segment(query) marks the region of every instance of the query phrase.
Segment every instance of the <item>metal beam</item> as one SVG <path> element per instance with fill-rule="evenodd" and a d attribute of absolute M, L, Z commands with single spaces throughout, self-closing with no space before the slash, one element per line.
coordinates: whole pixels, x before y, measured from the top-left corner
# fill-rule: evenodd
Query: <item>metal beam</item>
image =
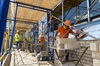
<path fill-rule="evenodd" d="M 18 30 L 21 32 L 25 32 L 27 30 Z M 17 29 L 14 30 L 17 31 Z"/>
<path fill-rule="evenodd" d="M 20 20 L 16 20 L 18 24 L 19 23 L 26 24 L 32 24 L 30 25 L 34 24 L 37 24 L 37 22 L 33 22 Z M 15 21 L 13 19 L 9 19 L 9 18 L 6 20 Z"/>
<path fill-rule="evenodd" d="M 87 6 L 88 12 L 87 10 L 88 18 L 88 22 L 90 22 L 90 8 L 89 10 L 90 6 L 90 0 L 87 0 Z"/>
<path fill-rule="evenodd" d="M 11 50 L 14 37 L 14 35 L 16 24 L 16 19 L 18 7 L 18 2 L 16 5 L 16 10 L 14 16 L 14 21 L 13 25 L 11 38 L 10 45 L 10 49 L 9 52 Z"/>
<path fill-rule="evenodd" d="M 52 22 L 51 21 L 52 27 L 52 35 L 53 39 L 52 40 L 52 46 L 54 46 L 54 41 L 55 43 L 54 39 L 55 41 L 54 36 L 54 18 Z M 52 61 L 54 64 L 54 49 L 52 49 Z"/>
<path fill-rule="evenodd" d="M 45 10 L 48 11 L 46 10 L 52 11 L 54 11 L 50 9 L 37 6 L 24 3 L 12 1 L 9 2 L 14 3 L 16 3 L 27 6 L 32 7 L 33 7 L 34 11 L 35 9 L 39 9 L 45 11 Z"/>
<path fill-rule="evenodd" d="M 3 38 L 4 32 L 6 28 L 6 21 L 8 12 L 9 4 L 10 0 L 0 0 L 0 52 L 1 54 L 1 49 L 3 45 L 2 46 L 3 40 Z"/>
<path fill-rule="evenodd" d="M 16 27 L 17 30 L 17 28 L 20 29 L 28 29 L 30 28 L 20 27 Z"/>
<path fill-rule="evenodd" d="M 50 29 L 49 25 L 48 21 L 49 23 L 49 19 L 50 15 L 48 10 L 47 12 L 47 34 L 48 46 L 51 46 L 50 45 L 49 41 L 50 43 L 49 36 L 49 27 Z M 48 52 L 50 52 L 50 48 L 48 47 Z"/>
<path fill-rule="evenodd" d="M 43 10 L 37 9 L 36 9 L 29 7 L 21 5 L 18 6 L 21 7 L 30 9 L 34 10 L 32 9 L 39 11 L 46 12 L 48 12 Z"/>
<path fill-rule="evenodd" d="M 29 19 L 19 18 L 15 18 L 18 20 L 28 21 L 33 22 L 37 22 L 39 20 L 33 20 Z"/>
<path fill-rule="evenodd" d="M 87 17 L 86 19 L 81 20 L 76 23 L 76 24 L 80 24 L 84 22 L 87 22 L 88 21 Z M 100 14 L 92 17 L 90 17 L 90 20 L 93 20 L 100 17 Z M 74 24 L 73 22 L 72 25 Z"/>
<path fill-rule="evenodd" d="M 89 22 L 84 24 L 78 25 L 80 26 L 74 26 L 77 28 L 84 28 L 90 26 L 92 26 L 100 24 L 100 20 L 96 20 L 96 21 Z"/>
<path fill-rule="evenodd" d="M 62 26 L 64 22 L 64 0 L 60 0 L 62 1 Z"/>

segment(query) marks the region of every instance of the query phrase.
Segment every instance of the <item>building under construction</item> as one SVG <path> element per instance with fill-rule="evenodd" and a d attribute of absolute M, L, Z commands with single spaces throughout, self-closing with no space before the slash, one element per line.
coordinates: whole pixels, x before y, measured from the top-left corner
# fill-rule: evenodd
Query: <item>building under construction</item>
<path fill-rule="evenodd" d="M 99 45 L 100 39 L 100 0 L 0 0 L 0 47 L 0 66 L 100 66 L 100 43 Z"/>

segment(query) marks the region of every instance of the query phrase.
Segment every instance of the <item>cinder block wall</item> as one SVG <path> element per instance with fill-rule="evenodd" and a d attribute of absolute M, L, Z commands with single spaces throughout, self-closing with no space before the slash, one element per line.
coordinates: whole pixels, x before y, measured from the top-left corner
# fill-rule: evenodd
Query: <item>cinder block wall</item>
<path fill-rule="evenodd" d="M 85 65 L 92 65 L 93 63 L 92 56 L 92 52 L 89 47 L 88 49 L 82 58 L 81 62 Z M 70 55 L 70 59 L 74 60 L 78 60 L 78 59 L 75 54 L 75 52 L 74 54 L 71 50 Z M 85 49 L 83 48 L 81 49 L 76 50 L 76 52 L 78 56 L 79 57 L 80 57 Z M 90 46 L 89 42 L 88 44 L 84 43 L 80 43 L 81 46 Z"/>

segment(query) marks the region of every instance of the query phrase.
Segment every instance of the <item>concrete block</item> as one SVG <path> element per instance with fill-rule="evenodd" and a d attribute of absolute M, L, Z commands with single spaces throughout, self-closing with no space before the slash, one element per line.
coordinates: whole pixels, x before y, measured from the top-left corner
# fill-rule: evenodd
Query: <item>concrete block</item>
<path fill-rule="evenodd" d="M 57 39 L 57 43 L 60 44 L 64 44 L 68 43 L 72 44 L 76 42 L 76 39 L 70 38 L 60 38 L 62 39 Z"/>
<path fill-rule="evenodd" d="M 63 50 L 57 50 L 58 55 L 60 56 L 64 56 L 65 55 L 65 51 Z"/>
<path fill-rule="evenodd" d="M 48 56 L 48 52 L 46 51 L 42 51 L 40 52 L 42 56 Z"/>
<path fill-rule="evenodd" d="M 99 51 L 99 43 L 91 43 L 90 46 L 90 50 L 95 51 Z"/>
<path fill-rule="evenodd" d="M 100 60 L 96 59 L 93 59 L 93 66 L 100 66 Z"/>
<path fill-rule="evenodd" d="M 84 57 L 84 61 L 85 60 L 88 62 L 92 61 L 92 58 Z"/>
<path fill-rule="evenodd" d="M 70 44 L 66 43 L 68 44 L 64 44 L 65 49 L 75 49 L 80 48 L 80 44 L 76 43 L 78 44 Z"/>
<path fill-rule="evenodd" d="M 64 46 L 64 44 L 57 44 L 57 48 L 60 49 L 65 49 Z"/>
<path fill-rule="evenodd" d="M 100 52 L 92 52 L 92 58 L 96 58 L 96 57 L 100 56 Z"/>
<path fill-rule="evenodd" d="M 84 66 L 94 66 L 91 64 L 84 64 Z"/>

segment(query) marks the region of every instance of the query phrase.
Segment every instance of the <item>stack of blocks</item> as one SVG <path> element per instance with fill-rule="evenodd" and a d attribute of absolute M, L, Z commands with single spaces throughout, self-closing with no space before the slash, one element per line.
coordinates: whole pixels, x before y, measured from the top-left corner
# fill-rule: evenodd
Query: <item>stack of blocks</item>
<path fill-rule="evenodd" d="M 70 38 L 60 38 L 62 39 L 58 39 L 57 42 L 57 48 L 60 49 L 75 49 L 80 47 L 79 43 L 76 42 L 76 39 Z"/>
<path fill-rule="evenodd" d="M 100 66 L 100 43 L 98 42 L 94 43 L 91 43 L 90 45 L 90 49 L 92 52 L 93 64 L 93 66 Z"/>
<path fill-rule="evenodd" d="M 65 50 L 64 49 L 68 50 L 66 49 L 71 49 L 72 50 L 80 47 L 79 43 L 77 43 L 76 39 L 70 38 L 60 38 L 62 39 L 58 39 L 56 42 L 58 51 L 57 49 L 57 51 L 59 56 L 64 56 L 65 54 Z"/>
<path fill-rule="evenodd" d="M 89 50 L 91 49 L 88 49 L 82 58 L 81 61 L 84 66 L 91 66 L 93 62 L 92 61 L 92 51 Z M 74 60 L 79 60 L 76 55 L 75 53 L 71 52 L 70 51 L 70 55 L 69 59 Z M 81 48 L 77 50 L 76 51 L 76 52 L 78 56 L 79 57 L 80 57 L 85 49 L 86 48 Z M 85 47 L 90 46 L 90 43 L 80 42 L 79 42 L 80 44 L 80 46 L 87 46 Z M 80 63 L 78 64 L 81 66 Z M 76 62 L 75 63 L 76 65 Z"/>

